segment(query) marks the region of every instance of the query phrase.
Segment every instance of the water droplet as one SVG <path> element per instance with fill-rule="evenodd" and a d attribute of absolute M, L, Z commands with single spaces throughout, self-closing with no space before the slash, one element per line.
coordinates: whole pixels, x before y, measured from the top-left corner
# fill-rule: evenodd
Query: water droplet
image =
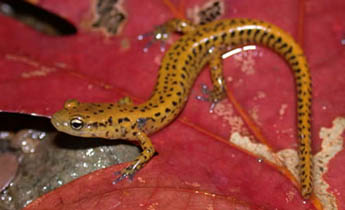
<path fill-rule="evenodd" d="M 263 163 L 264 159 L 260 158 L 258 158 L 257 161 L 259 163 Z"/>
<path fill-rule="evenodd" d="M 139 40 L 143 40 L 144 36 L 142 34 L 138 36 L 137 39 Z"/>

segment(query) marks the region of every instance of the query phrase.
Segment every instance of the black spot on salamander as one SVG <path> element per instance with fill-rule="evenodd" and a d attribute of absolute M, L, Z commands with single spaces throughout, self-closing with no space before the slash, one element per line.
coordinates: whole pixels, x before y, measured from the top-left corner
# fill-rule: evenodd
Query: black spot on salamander
<path fill-rule="evenodd" d="M 231 35 L 232 38 L 235 37 L 236 31 L 232 31 L 230 35 Z"/>
<path fill-rule="evenodd" d="M 137 135 L 137 132 L 133 132 L 132 135 L 135 136 Z"/>
<path fill-rule="evenodd" d="M 137 123 L 135 121 L 135 123 L 131 125 L 131 129 L 134 129 L 135 128 Z"/>
<path fill-rule="evenodd" d="M 195 58 L 197 55 L 197 53 L 195 48 L 193 48 L 192 52 Z"/>
<path fill-rule="evenodd" d="M 105 136 L 108 137 L 109 137 L 109 131 L 106 131 Z"/>
<path fill-rule="evenodd" d="M 293 55 L 289 58 L 287 59 L 290 61 L 291 61 L 297 58 L 295 57 L 297 56 Z"/>
<path fill-rule="evenodd" d="M 173 106 L 177 106 L 177 102 L 173 101 L 172 104 Z"/>
<path fill-rule="evenodd" d="M 292 53 L 293 48 L 292 47 L 291 45 L 290 47 L 284 54 L 284 56 L 286 56 L 291 53 Z"/>
<path fill-rule="evenodd" d="M 293 63 L 291 63 L 291 66 L 298 66 L 299 62 L 298 64 L 298 61 L 297 61 Z"/>
<path fill-rule="evenodd" d="M 287 47 L 287 44 L 285 43 L 283 43 L 282 46 L 279 47 L 278 50 L 282 50 L 283 48 Z"/>
<path fill-rule="evenodd" d="M 123 119 L 121 118 L 120 119 L 119 117 L 118 122 L 120 125 L 123 121 Z"/>
<path fill-rule="evenodd" d="M 260 29 L 256 29 L 254 35 L 253 40 L 256 40 L 256 38 L 259 34 L 261 31 Z"/>
<path fill-rule="evenodd" d="M 105 111 L 103 110 L 98 110 L 99 113 L 103 113 Z"/>
<path fill-rule="evenodd" d="M 177 92 L 176 95 L 181 96 L 183 94 L 181 92 Z"/>
<path fill-rule="evenodd" d="M 93 112 L 94 116 L 95 115 L 99 114 L 97 112 Z"/>
<path fill-rule="evenodd" d="M 208 38 L 205 43 L 206 46 L 209 45 L 210 41 Z"/>
<path fill-rule="evenodd" d="M 95 122 L 91 124 L 92 127 L 97 128 L 98 128 L 98 122 Z"/>
<path fill-rule="evenodd" d="M 102 127 L 106 127 L 106 124 L 104 123 L 99 123 L 99 126 Z"/>
<path fill-rule="evenodd" d="M 124 121 L 129 122 L 131 120 L 127 117 L 123 118 Z"/>
<path fill-rule="evenodd" d="M 171 110 L 168 108 L 166 108 L 165 111 L 167 113 L 169 113 Z"/>
<path fill-rule="evenodd" d="M 91 117 L 88 115 L 86 115 L 85 118 L 89 119 Z"/>
<path fill-rule="evenodd" d="M 111 127 L 113 122 L 112 120 L 112 117 L 110 116 L 107 121 L 108 122 Z"/>
<path fill-rule="evenodd" d="M 222 42 L 224 42 L 226 38 L 227 34 L 225 33 L 224 32 L 221 36 Z"/>
<path fill-rule="evenodd" d="M 158 112 L 154 114 L 156 116 L 154 117 L 159 117 L 161 113 L 159 112 Z"/>
<path fill-rule="evenodd" d="M 281 42 L 282 41 L 281 37 L 278 37 L 274 43 L 273 43 L 272 47 L 275 48 L 275 45 Z"/>
<path fill-rule="evenodd" d="M 161 120 L 161 124 L 166 118 L 166 116 L 164 116 Z"/>
<path fill-rule="evenodd" d="M 269 34 L 265 31 L 260 38 L 260 43 L 263 43 L 263 39 Z"/>

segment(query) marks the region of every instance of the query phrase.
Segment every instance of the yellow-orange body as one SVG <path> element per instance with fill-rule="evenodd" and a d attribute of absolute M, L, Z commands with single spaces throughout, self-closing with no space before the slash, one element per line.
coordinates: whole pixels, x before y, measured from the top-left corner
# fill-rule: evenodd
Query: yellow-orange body
<path fill-rule="evenodd" d="M 160 27 L 167 32 L 177 31 L 184 34 L 178 41 L 174 43 L 166 53 L 161 63 L 157 81 L 152 96 L 145 102 L 135 106 L 129 98 L 124 98 L 116 103 L 81 103 L 75 100 L 70 100 L 65 103 L 65 107 L 52 117 L 52 122 L 57 129 L 72 135 L 88 137 L 99 137 L 109 139 L 124 139 L 138 141 L 143 150 L 142 154 L 128 167 L 120 171 L 121 175 L 115 182 L 132 175 L 144 165 L 153 155 L 155 151 L 148 136 L 164 127 L 174 119 L 182 110 L 188 98 L 191 89 L 199 73 L 206 64 L 210 65 L 214 89 L 208 92 L 210 102 L 215 103 L 224 98 L 226 88 L 222 72 L 222 63 L 221 54 L 229 49 L 248 44 L 257 44 L 265 46 L 273 50 L 282 56 L 290 66 L 295 78 L 297 90 L 297 122 L 299 142 L 300 174 L 302 195 L 306 198 L 312 193 L 312 172 L 311 137 L 311 124 L 310 120 L 311 108 L 311 80 L 306 59 L 301 48 L 288 33 L 273 25 L 263 21 L 247 19 L 233 19 L 216 21 L 203 25 L 193 25 L 186 20 L 173 19 Z"/>

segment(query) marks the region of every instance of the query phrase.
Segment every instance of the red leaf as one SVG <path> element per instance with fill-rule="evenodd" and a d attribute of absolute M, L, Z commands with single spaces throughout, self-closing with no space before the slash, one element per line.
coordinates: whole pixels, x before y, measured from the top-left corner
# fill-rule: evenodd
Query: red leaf
<path fill-rule="evenodd" d="M 199 88 L 200 83 L 209 83 L 208 72 L 204 71 L 194 86 L 189 102 L 179 119 L 152 137 L 155 146 L 159 154 L 137 174 L 133 182 L 124 181 L 112 186 L 113 172 L 125 166 L 121 165 L 97 171 L 74 181 L 41 197 L 28 206 L 26 210 L 51 209 L 213 209 L 258 209 L 312 209 L 313 205 L 303 203 L 298 191 L 292 183 L 273 168 L 238 150 L 208 134 L 216 135 L 223 139 L 228 139 L 230 127 L 228 121 L 208 113 L 208 104 L 194 100 L 195 96 L 200 94 Z M 145 43 L 137 40 L 137 35 L 150 31 L 154 26 L 162 23 L 172 17 L 172 12 L 160 1 L 147 1 L 144 8 L 141 1 L 132 0 L 123 3 L 128 15 L 128 20 L 119 36 L 106 37 L 100 32 L 91 29 L 92 16 L 92 6 L 89 1 L 58 0 L 41 1 L 40 6 L 49 9 L 73 22 L 78 28 L 78 34 L 70 37 L 49 37 L 33 30 L 29 27 L 7 17 L 1 16 L 0 41 L 0 89 L 1 93 L 0 109 L 4 111 L 50 115 L 61 108 L 65 99 L 76 98 L 82 101 L 97 102 L 114 101 L 128 94 L 141 102 L 149 97 L 153 88 L 162 54 L 157 46 L 151 47 L 149 53 L 142 53 Z M 311 67 L 314 101 L 313 107 L 314 139 L 313 146 L 316 152 L 320 149 L 320 140 L 317 136 L 321 126 L 329 125 L 336 116 L 344 116 L 345 98 L 343 88 L 345 84 L 343 69 L 345 65 L 344 50 L 341 40 L 345 38 L 344 5 L 342 0 L 329 2 L 320 0 L 306 3 L 304 22 L 304 48 Z M 263 133 L 274 149 L 296 147 L 295 124 L 295 94 L 292 74 L 282 59 L 268 50 L 260 48 L 256 51 L 260 56 L 252 56 L 255 63 L 255 74 L 249 75 L 242 72 L 240 57 L 227 59 L 225 63 L 225 75 L 230 82 L 229 87 L 244 108 L 255 113 Z M 271 0 L 257 1 L 226 1 L 225 17 L 244 17 L 262 19 L 273 23 L 288 31 L 296 37 L 298 33 L 298 1 L 290 1 L 283 4 Z M 340 195 L 345 193 L 344 181 L 340 176 L 344 167 L 345 155 L 343 151 L 336 157 L 338 165 L 333 164 L 327 176 L 340 178 L 330 180 L 331 189 L 337 190 Z M 184 2 L 185 9 L 195 7 L 200 0 Z M 339 209 L 345 208 L 344 198 L 337 196 Z M 282 105 L 286 105 L 285 114 L 279 115 Z M 186 120 L 194 123 L 194 127 L 187 126 Z"/>

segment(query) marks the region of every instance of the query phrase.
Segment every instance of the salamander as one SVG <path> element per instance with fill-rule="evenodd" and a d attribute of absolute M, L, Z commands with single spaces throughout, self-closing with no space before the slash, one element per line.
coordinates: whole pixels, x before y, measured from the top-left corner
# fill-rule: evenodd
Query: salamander
<path fill-rule="evenodd" d="M 66 101 L 63 109 L 55 113 L 52 117 L 51 122 L 59 131 L 72 135 L 86 137 L 96 137 L 108 139 L 124 139 L 138 142 L 142 149 L 141 153 L 130 165 L 119 172 L 119 176 L 113 181 L 116 183 L 127 177 L 131 177 L 150 160 L 155 153 L 155 149 L 148 136 L 163 128 L 176 118 L 183 109 L 187 101 L 189 94 L 198 75 L 205 65 L 209 64 L 213 89 L 205 91 L 208 97 L 202 97 L 214 104 L 223 99 L 226 94 L 226 86 L 222 71 L 223 67 L 221 55 L 229 49 L 249 44 L 263 45 L 273 50 L 286 60 L 292 70 L 295 79 L 297 96 L 297 129 L 299 141 L 299 176 L 301 184 L 301 193 L 304 198 L 309 198 L 312 192 L 312 165 L 311 142 L 311 78 L 307 62 L 302 50 L 292 36 L 275 25 L 259 20 L 239 18 L 220 20 L 201 25 L 195 25 L 184 19 L 173 19 L 160 26 L 154 33 L 155 38 L 160 33 L 178 32 L 183 34 L 166 52 L 160 65 L 158 77 L 152 95 L 147 101 L 136 105 L 127 96 L 114 103 L 82 103 L 74 99 Z"/>

